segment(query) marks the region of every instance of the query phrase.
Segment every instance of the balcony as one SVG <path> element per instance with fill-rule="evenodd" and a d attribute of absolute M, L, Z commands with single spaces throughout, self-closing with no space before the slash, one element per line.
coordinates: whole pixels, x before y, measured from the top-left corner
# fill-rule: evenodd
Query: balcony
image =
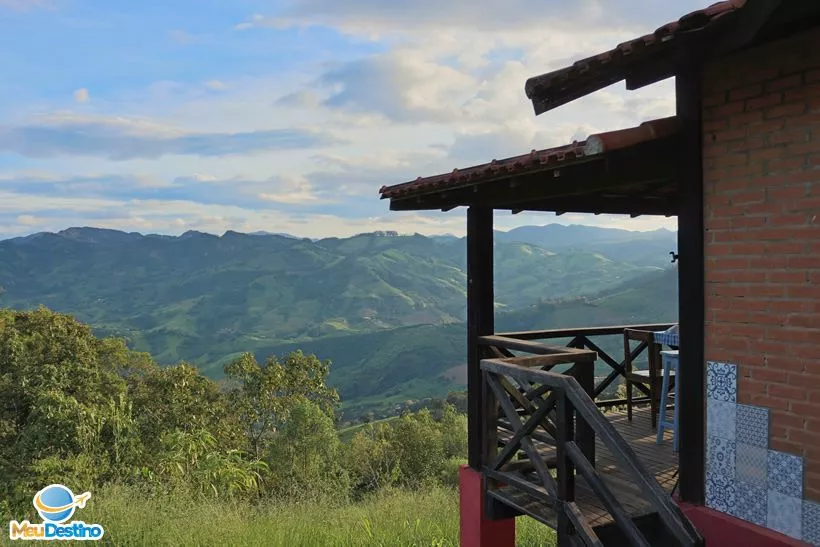
<path fill-rule="evenodd" d="M 524 513 L 559 531 L 565 526 L 568 534 L 577 533 L 584 539 L 611 537 L 616 542 L 640 544 L 639 537 L 685 545 L 698 536 L 691 534 L 671 498 L 677 484 L 678 456 L 673 449 L 672 432 L 666 431 L 660 444 L 656 442 L 657 429 L 652 422 L 648 389 L 632 400 L 634 407 L 630 420 L 626 408 L 625 389 L 617 389 L 627 370 L 624 332 L 650 333 L 669 329 L 670 323 L 501 333 L 478 338 L 485 409 L 482 422 L 482 464 L 487 481 L 487 494 L 498 517 Z M 659 357 L 660 345 L 650 336 L 637 336 L 638 346 L 629 345 L 629 358 L 636 369 Z M 615 358 L 617 346 L 624 357 Z"/>

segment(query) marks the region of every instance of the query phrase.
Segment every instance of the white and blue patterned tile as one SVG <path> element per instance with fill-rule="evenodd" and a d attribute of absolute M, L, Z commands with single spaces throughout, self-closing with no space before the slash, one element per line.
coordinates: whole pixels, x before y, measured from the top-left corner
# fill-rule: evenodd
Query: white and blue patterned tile
<path fill-rule="evenodd" d="M 770 450 L 768 452 L 767 476 L 768 489 L 790 497 L 802 498 L 803 488 L 803 461 L 800 457 L 787 453 Z"/>
<path fill-rule="evenodd" d="M 820 504 L 809 500 L 803 500 L 802 513 L 802 540 L 816 546 L 820 546 Z"/>
<path fill-rule="evenodd" d="M 738 404 L 736 410 L 736 438 L 737 442 L 758 447 L 768 448 L 769 426 L 769 411 L 767 408 Z"/>
<path fill-rule="evenodd" d="M 709 508 L 726 513 L 731 514 L 735 511 L 736 499 L 736 485 L 734 481 L 720 474 L 711 474 L 707 472 L 705 488 L 706 504 Z"/>
<path fill-rule="evenodd" d="M 769 490 L 767 497 L 767 527 L 796 539 L 801 539 L 802 533 L 802 502 L 801 498 L 788 496 L 776 491 Z"/>
<path fill-rule="evenodd" d="M 735 462 L 736 460 L 735 475 L 737 480 L 766 489 L 768 488 L 768 453 L 767 449 L 738 442 L 736 442 Z"/>
<path fill-rule="evenodd" d="M 737 369 L 736 365 L 727 363 L 711 362 L 707 362 L 707 398 L 722 401 L 736 403 L 737 399 Z"/>
<path fill-rule="evenodd" d="M 736 403 L 710 399 L 707 402 L 707 435 L 731 440 L 735 440 L 736 430 Z"/>
<path fill-rule="evenodd" d="M 707 476 L 719 476 L 724 478 L 730 482 L 734 482 L 736 478 L 736 449 L 735 442 L 717 437 L 710 436 L 707 438 L 706 469 Z"/>
<path fill-rule="evenodd" d="M 736 517 L 757 525 L 765 527 L 767 525 L 768 511 L 768 494 L 766 488 L 739 481 L 736 484 L 736 498 L 734 508 L 731 514 Z"/>

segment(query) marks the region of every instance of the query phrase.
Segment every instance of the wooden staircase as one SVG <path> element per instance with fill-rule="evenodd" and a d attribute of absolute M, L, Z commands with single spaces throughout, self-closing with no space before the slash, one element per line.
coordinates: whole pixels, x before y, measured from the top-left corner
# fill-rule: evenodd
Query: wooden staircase
<path fill-rule="evenodd" d="M 486 481 L 487 512 L 490 518 L 507 518 L 514 515 L 527 515 L 558 531 L 559 546 L 665 546 L 698 547 L 703 545 L 703 539 L 648 468 L 643 464 L 622 434 L 599 410 L 571 373 L 560 374 L 535 368 L 540 362 L 530 357 L 523 367 L 522 360 L 486 359 L 481 362 L 485 394 L 493 396 L 495 434 L 488 437 L 484 470 Z M 595 432 L 591 444 L 589 431 Z M 628 434 L 628 426 L 620 426 Z"/>

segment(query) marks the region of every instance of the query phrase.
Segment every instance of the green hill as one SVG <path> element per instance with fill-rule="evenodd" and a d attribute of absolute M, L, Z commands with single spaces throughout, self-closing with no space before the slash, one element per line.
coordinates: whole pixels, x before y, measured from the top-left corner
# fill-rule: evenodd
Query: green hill
<path fill-rule="evenodd" d="M 298 348 L 333 362 L 329 382 L 339 389 L 347 413 L 356 415 L 366 411 L 386 412 L 395 404 L 427 397 L 444 397 L 448 392 L 464 388 L 466 380 L 466 324 L 460 323 L 445 325 L 419 325 L 375 333 L 317 339 L 295 344 L 288 344 L 258 348 L 258 356 L 286 353 Z M 496 314 L 497 331 L 546 329 L 662 322 L 674 322 L 677 318 L 677 269 L 668 269 L 660 272 L 653 272 L 592 297 L 584 297 L 562 302 L 544 303 L 514 312 Z M 622 341 L 612 336 L 595 341 L 614 357 L 622 353 Z M 609 372 L 602 363 L 600 371 Z"/>
<path fill-rule="evenodd" d="M 160 362 L 171 363 L 184 358 L 215 374 L 224 359 L 246 348 L 422 324 L 441 324 L 464 321 L 466 310 L 465 240 L 436 240 L 419 235 L 401 236 L 379 233 L 314 241 L 274 235 L 249 235 L 229 231 L 221 237 L 191 231 L 178 237 L 133 234 L 88 228 L 73 228 L 56 234 L 46 233 L 0 242 L 0 306 L 29 309 L 41 304 L 57 311 L 69 313 L 95 326 L 101 333 L 126 337 L 135 348 L 152 352 Z M 530 244 L 513 242 L 496 245 L 498 309 L 517 309 L 546 298 L 587 294 L 653 270 L 581 250 L 555 254 Z"/>
<path fill-rule="evenodd" d="M 466 291 L 466 247 L 464 238 L 374 233 L 347 238 L 301 239 L 287 235 L 226 233 L 220 236 L 190 231 L 178 237 L 140 234 L 90 228 L 73 228 L 57 233 L 44 233 L 0 242 L 0 307 L 29 309 L 42 304 L 91 324 L 99 334 L 125 337 L 132 348 L 151 352 L 160 364 L 188 360 L 216 379 L 222 375 L 222 365 L 242 352 L 251 350 L 260 358 L 298 348 L 333 362 L 330 381 L 340 388 L 347 409 L 382 408 L 411 399 L 442 396 L 464 382 Z M 581 244 L 587 227 L 560 228 L 564 247 L 551 250 L 520 240 L 520 235 L 496 234 L 495 256 L 497 325 L 500 330 L 568 327 L 674 319 L 677 311 L 668 307 L 676 290 L 676 271 L 646 264 L 644 242 L 654 237 L 650 234 L 595 229 L 588 249 Z M 539 231 L 554 232 L 549 226 L 524 230 L 529 239 L 538 240 Z M 619 256 L 594 248 L 621 244 Z M 571 228 L 584 228 L 580 236 Z"/>

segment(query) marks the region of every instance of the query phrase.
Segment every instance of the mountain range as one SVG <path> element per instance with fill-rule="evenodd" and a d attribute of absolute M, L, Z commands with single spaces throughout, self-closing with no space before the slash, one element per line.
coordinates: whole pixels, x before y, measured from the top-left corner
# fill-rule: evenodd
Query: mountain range
<path fill-rule="evenodd" d="M 56 233 L 43 233 L 0 241 L 0 307 L 27 309 L 41 305 L 70 314 L 92 325 L 99 334 L 123 336 L 135 350 L 150 351 L 161 364 L 187 360 L 217 379 L 225 362 L 247 350 L 262 358 L 299 348 L 332 361 L 331 382 L 339 388 L 346 407 L 359 410 L 426 396 L 441 396 L 463 384 L 466 304 L 466 240 L 453 236 L 428 237 L 381 232 L 315 240 L 284 234 L 227 232 L 221 236 L 191 231 L 178 236 L 150 235 L 92 228 L 72 228 Z M 675 250 L 676 233 L 665 230 L 641 232 L 556 224 L 524 227 L 495 234 L 496 311 L 499 330 L 561 327 L 669 320 L 676 317 L 677 270 L 670 269 L 668 252 Z"/>

